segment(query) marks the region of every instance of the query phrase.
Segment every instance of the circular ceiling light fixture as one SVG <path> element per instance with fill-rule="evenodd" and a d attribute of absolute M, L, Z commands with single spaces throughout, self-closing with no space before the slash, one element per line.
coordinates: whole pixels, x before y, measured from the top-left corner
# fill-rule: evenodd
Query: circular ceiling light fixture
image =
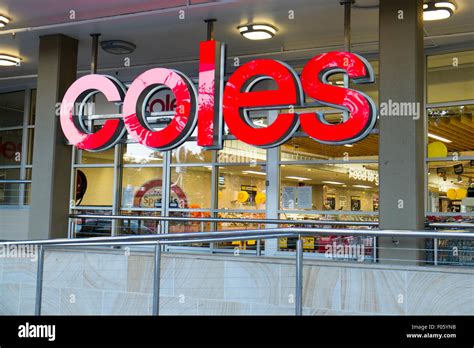
<path fill-rule="evenodd" d="M 456 6 L 453 2 L 447 1 L 432 1 L 427 3 L 423 4 L 423 17 L 424 21 L 432 21 L 446 19 L 452 16 L 456 10 Z"/>
<path fill-rule="evenodd" d="M 267 24 L 248 24 L 240 26 L 237 28 L 242 36 L 250 40 L 262 40 L 269 39 L 275 36 L 277 29 L 271 25 Z"/>
<path fill-rule="evenodd" d="M 0 66 L 16 66 L 20 64 L 21 58 L 16 57 L 8 55 L 2 54 L 0 54 Z"/>
<path fill-rule="evenodd" d="M 5 27 L 9 22 L 10 24 L 10 19 L 2 15 L 0 15 L 0 28 L 1 28 Z"/>
<path fill-rule="evenodd" d="M 107 40 L 100 42 L 100 44 L 101 48 L 105 51 L 112 54 L 120 55 L 125 54 L 129 54 L 134 52 L 136 48 L 136 45 L 130 42 L 122 40 Z"/>

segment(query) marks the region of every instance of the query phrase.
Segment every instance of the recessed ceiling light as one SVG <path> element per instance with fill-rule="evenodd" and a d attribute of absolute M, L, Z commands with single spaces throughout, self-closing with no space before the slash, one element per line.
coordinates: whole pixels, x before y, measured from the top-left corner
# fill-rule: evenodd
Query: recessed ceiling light
<path fill-rule="evenodd" d="M 343 146 L 348 147 L 352 147 L 355 145 L 351 144 L 346 144 Z"/>
<path fill-rule="evenodd" d="M 456 9 L 456 5 L 449 1 L 434 1 L 423 4 L 423 17 L 424 21 L 430 21 L 446 19 L 452 16 Z"/>
<path fill-rule="evenodd" d="M 266 173 L 256 171 L 246 170 L 247 171 L 242 171 L 243 174 L 249 174 L 262 175 L 266 175 Z"/>
<path fill-rule="evenodd" d="M 2 15 L 0 15 L 0 28 L 5 27 L 10 21 L 10 19 Z"/>
<path fill-rule="evenodd" d="M 449 143 L 453 142 L 452 141 L 446 138 L 430 133 L 428 133 L 428 137 L 444 142 Z"/>
<path fill-rule="evenodd" d="M 362 185 L 352 185 L 352 187 L 361 188 L 367 188 L 365 189 L 373 188 L 372 186 Z"/>
<path fill-rule="evenodd" d="M 262 40 L 269 39 L 275 36 L 277 29 L 271 25 L 265 24 L 248 24 L 237 27 L 241 35 L 250 40 Z"/>
<path fill-rule="evenodd" d="M 308 181 L 312 179 L 304 177 L 292 176 L 287 176 L 284 178 L 291 179 L 302 181 Z"/>
<path fill-rule="evenodd" d="M 101 48 L 105 51 L 109 53 L 119 55 L 124 54 L 128 54 L 133 53 L 136 48 L 136 45 L 130 42 L 122 40 L 107 40 L 100 42 L 100 44 Z"/>
<path fill-rule="evenodd" d="M 21 59 L 17 57 L 12 56 L 3 54 L 0 54 L 0 66 L 16 66 L 20 63 Z"/>
<path fill-rule="evenodd" d="M 323 183 L 330 184 L 339 185 L 343 185 L 344 183 L 333 181 L 320 181 Z"/>

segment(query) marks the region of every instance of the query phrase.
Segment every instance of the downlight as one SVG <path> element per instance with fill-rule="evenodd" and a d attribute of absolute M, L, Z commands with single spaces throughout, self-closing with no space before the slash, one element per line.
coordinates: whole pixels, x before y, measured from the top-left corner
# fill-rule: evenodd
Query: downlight
<path fill-rule="evenodd" d="M 434 1 L 436 2 L 431 2 L 423 4 L 423 17 L 424 21 L 430 21 L 441 20 L 446 19 L 452 16 L 456 10 L 456 6 L 454 3 L 447 1 Z"/>
<path fill-rule="evenodd" d="M 273 38 L 277 32 L 276 28 L 268 24 L 247 24 L 238 27 L 240 34 L 244 37 L 250 40 L 264 40 Z"/>
<path fill-rule="evenodd" d="M 136 47 L 136 45 L 130 42 L 122 40 L 109 40 L 105 41 L 102 41 L 100 44 L 101 48 L 105 51 L 112 54 L 120 55 L 125 54 L 129 54 L 135 51 Z"/>
<path fill-rule="evenodd" d="M 0 54 L 0 66 L 16 66 L 20 64 L 21 58 L 16 57 L 8 55 L 2 54 Z"/>
<path fill-rule="evenodd" d="M 0 28 L 1 28 L 5 27 L 9 22 L 10 24 L 10 19 L 2 15 L 0 15 Z"/>

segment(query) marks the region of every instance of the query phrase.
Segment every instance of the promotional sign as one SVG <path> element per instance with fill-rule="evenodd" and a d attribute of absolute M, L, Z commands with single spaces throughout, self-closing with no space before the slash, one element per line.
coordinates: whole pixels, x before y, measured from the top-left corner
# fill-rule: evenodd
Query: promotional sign
<path fill-rule="evenodd" d="M 223 121 L 237 139 L 251 145 L 266 148 L 277 146 L 287 141 L 299 127 L 312 138 L 321 143 L 338 145 L 357 142 L 369 134 L 376 121 L 376 110 L 374 102 L 362 92 L 329 84 L 327 79 L 333 74 L 346 73 L 354 83 L 374 83 L 374 73 L 369 63 L 357 54 L 346 52 L 331 52 L 317 55 L 305 65 L 300 76 L 288 65 L 279 61 L 268 59 L 253 60 L 239 67 L 230 77 L 224 87 L 224 67 L 225 57 L 224 44 L 213 40 L 201 42 L 200 51 L 198 91 L 187 76 L 178 71 L 162 68 L 151 69 L 138 76 L 127 90 L 121 82 L 110 76 L 93 74 L 82 77 L 72 84 L 65 94 L 61 105 L 60 116 L 61 125 L 66 138 L 77 148 L 92 151 L 102 151 L 115 145 L 126 132 L 141 144 L 151 148 L 164 151 L 176 148 L 188 138 L 197 126 L 197 144 L 207 149 L 222 149 Z M 108 118 L 97 132 L 91 133 L 85 128 L 81 113 L 74 115 L 75 103 L 84 104 L 87 99 L 100 91 L 110 103 L 122 104 L 121 118 Z M 146 121 L 146 111 L 154 108 L 149 104 L 153 95 L 163 89 L 170 89 L 174 97 L 172 103 L 175 117 L 163 128 L 155 131 Z M 304 93 L 322 105 L 348 112 L 349 117 L 341 123 L 333 124 L 326 121 L 323 114 L 313 112 L 295 113 L 295 107 L 304 107 Z M 259 127 L 252 123 L 247 113 L 248 109 L 289 110 L 279 114 L 272 123 L 265 127 Z M 266 78 L 275 81 L 277 89 L 252 92 L 252 87 Z M 172 108 L 169 100 L 167 108 Z"/>

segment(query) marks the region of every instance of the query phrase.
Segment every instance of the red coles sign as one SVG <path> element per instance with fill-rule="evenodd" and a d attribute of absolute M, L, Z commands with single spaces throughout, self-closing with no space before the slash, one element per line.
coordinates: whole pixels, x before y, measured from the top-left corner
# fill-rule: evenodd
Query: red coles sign
<path fill-rule="evenodd" d="M 111 147 L 117 143 L 126 131 L 141 144 L 159 150 L 170 150 L 180 145 L 189 137 L 197 125 L 197 144 L 208 149 L 218 149 L 222 147 L 223 121 L 235 137 L 248 144 L 265 148 L 277 146 L 288 140 L 299 127 L 316 141 L 327 144 L 345 144 L 359 141 L 369 134 L 376 121 L 376 110 L 374 102 L 364 93 L 351 89 L 329 84 L 327 80 L 330 75 L 345 72 L 354 83 L 374 83 L 373 70 L 367 61 L 356 54 L 345 52 L 331 52 L 318 55 L 310 60 L 303 69 L 300 77 L 286 64 L 276 60 L 264 59 L 251 61 L 238 68 L 230 77 L 224 87 L 224 44 L 211 40 L 200 43 L 199 79 L 197 91 L 190 79 L 181 72 L 163 68 L 150 69 L 137 77 L 127 90 L 121 82 L 112 77 L 103 75 L 87 75 L 74 82 L 67 91 L 62 102 L 60 116 L 62 129 L 68 140 L 79 148 L 91 151 L 100 151 Z M 122 103 L 122 118 L 107 119 L 98 131 L 90 133 L 73 113 L 75 103 L 82 102 L 97 91 L 103 94 L 109 102 Z M 175 114 L 171 122 L 161 129 L 155 130 L 148 125 L 145 118 L 145 111 L 152 95 L 164 88 L 170 89 L 174 95 Z M 314 112 L 294 113 L 294 106 L 304 106 L 304 93 L 322 105 L 329 106 L 348 112 L 350 116 L 340 124 L 331 124 L 325 121 L 323 115 Z M 280 113 L 267 127 L 258 127 L 251 122 L 247 114 L 247 108 L 286 109 L 292 112 Z M 263 79 L 273 79 L 278 89 L 252 92 L 252 87 Z"/>

